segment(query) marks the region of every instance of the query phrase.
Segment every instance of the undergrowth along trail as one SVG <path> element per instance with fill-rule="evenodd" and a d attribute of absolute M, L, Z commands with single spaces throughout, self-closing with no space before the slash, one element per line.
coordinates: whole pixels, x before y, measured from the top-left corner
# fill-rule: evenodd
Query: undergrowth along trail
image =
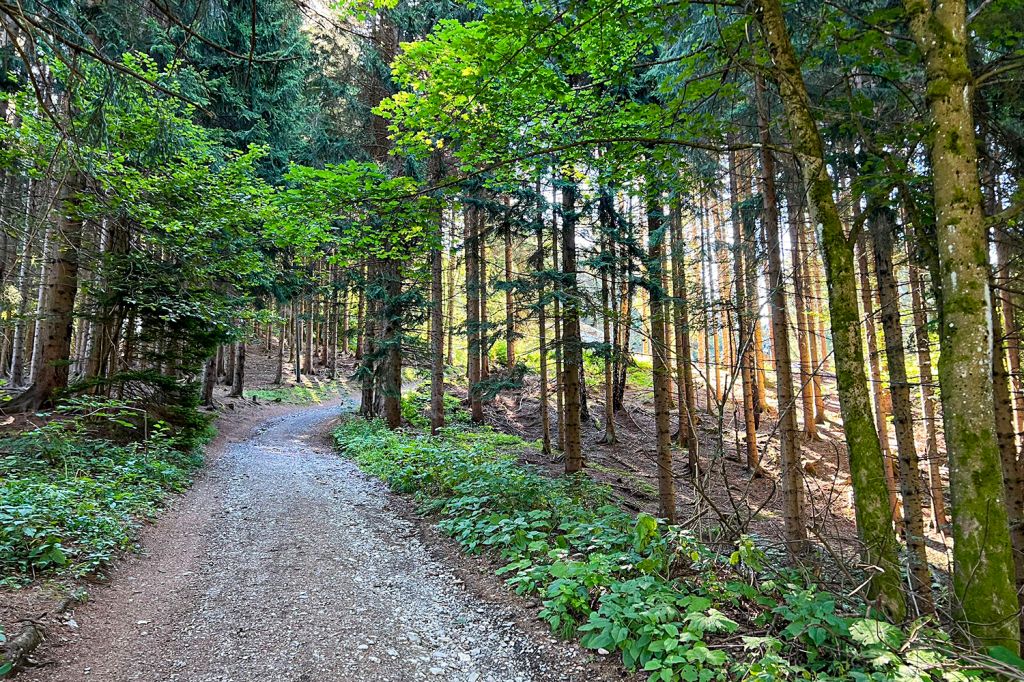
<path fill-rule="evenodd" d="M 513 590 L 543 598 L 540 615 L 560 637 L 579 637 L 582 645 L 603 654 L 618 653 L 627 669 L 645 671 L 652 682 L 803 679 L 828 680 L 943 680 L 996 679 L 996 670 L 1019 677 L 1018 661 L 1010 651 L 993 650 L 1000 659 L 962 661 L 946 635 L 923 620 L 901 627 L 873 618 L 868 604 L 826 593 L 794 571 L 778 570 L 778 558 L 760 549 L 752 537 L 742 537 L 730 552 L 719 552 L 678 527 L 668 526 L 648 514 L 632 515 L 617 507 L 610 490 L 581 476 L 553 479 L 517 461 L 516 452 L 528 443 L 485 428 L 446 427 L 436 436 L 388 430 L 381 422 L 349 419 L 334 432 L 338 447 L 368 472 L 383 479 L 397 492 L 414 495 L 424 513 L 437 514 L 438 526 L 471 553 L 489 555 L 503 565 L 498 571 Z"/>

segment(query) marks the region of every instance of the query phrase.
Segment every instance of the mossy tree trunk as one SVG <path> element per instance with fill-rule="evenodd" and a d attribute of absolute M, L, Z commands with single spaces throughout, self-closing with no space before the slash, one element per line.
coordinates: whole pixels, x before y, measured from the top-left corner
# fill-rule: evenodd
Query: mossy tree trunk
<path fill-rule="evenodd" d="M 893 217 L 887 208 L 869 204 L 869 220 L 872 230 L 879 295 L 879 309 L 889 372 L 894 423 L 900 472 L 900 491 L 902 496 L 904 536 L 907 548 L 910 582 L 918 614 L 934 612 L 930 573 L 926 549 L 922 505 L 922 482 L 914 434 L 910 392 L 906 369 L 903 336 L 899 310 L 899 294 L 893 263 L 893 230 L 895 226 Z"/>
<path fill-rule="evenodd" d="M 930 156 L 933 174 L 939 285 L 941 289 L 939 377 L 945 433 L 950 466 L 954 548 L 953 590 L 960 621 L 972 640 L 983 645 L 1000 644 L 1016 650 L 1020 643 L 1014 561 L 1005 506 L 1000 456 L 995 431 L 992 373 L 992 305 L 989 284 L 988 242 L 984 216 L 972 106 L 972 76 L 968 62 L 966 6 L 965 0 L 945 0 L 935 5 L 929 0 L 904 0 L 910 31 L 924 58 L 927 102 L 931 118 Z"/>
<path fill-rule="evenodd" d="M 823 257 L 827 275 L 837 381 L 854 489 L 857 526 L 864 548 L 865 563 L 881 568 L 872 578 L 868 594 L 890 618 L 901 621 L 905 613 L 895 533 L 892 524 L 880 446 L 872 417 L 862 351 L 852 242 L 846 237 L 834 197 L 834 185 L 825 163 L 822 139 L 813 116 L 810 100 L 779 0 L 756 0 L 756 13 L 770 53 L 794 148 L 800 162 L 812 222 L 820 226 Z"/>

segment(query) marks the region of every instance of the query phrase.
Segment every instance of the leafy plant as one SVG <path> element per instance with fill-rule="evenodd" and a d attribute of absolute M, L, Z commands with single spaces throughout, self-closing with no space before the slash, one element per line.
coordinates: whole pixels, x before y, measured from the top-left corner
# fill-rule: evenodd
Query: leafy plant
<path fill-rule="evenodd" d="M 386 480 L 396 491 L 415 494 L 425 512 L 439 514 L 438 526 L 471 553 L 486 554 L 503 564 L 497 571 L 516 592 L 538 596 L 544 604 L 538 614 L 560 637 L 580 636 L 583 646 L 605 654 L 618 653 L 627 669 L 647 672 L 651 682 L 707 682 L 730 679 L 902 680 L 987 679 L 979 670 L 966 670 L 950 653 L 941 634 L 919 622 L 908 632 L 898 626 L 857 616 L 866 605 L 842 602 L 787 571 L 765 574 L 766 554 L 751 537 L 742 537 L 731 552 L 717 553 L 687 533 L 647 514 L 630 515 L 615 504 L 610 490 L 581 476 L 552 479 L 539 470 L 519 463 L 515 456 L 528 444 L 486 428 L 447 427 L 437 437 L 389 430 L 380 422 L 351 419 L 335 430 L 336 444 L 365 470 Z"/>
<path fill-rule="evenodd" d="M 138 519 L 154 515 L 166 494 L 186 489 L 191 471 L 199 465 L 201 458 L 170 433 L 170 429 L 160 422 L 146 424 L 146 436 L 137 433 L 138 441 L 120 442 L 95 436 L 95 420 L 108 420 L 123 428 L 135 427 L 128 419 L 138 415 L 124 406 L 105 401 L 92 402 L 77 402 L 42 426 L 20 434 L 0 438 L 0 468 L 6 473 L 0 480 L 0 567 L 8 583 L 17 584 L 37 575 L 52 573 L 86 574 L 100 569 L 119 553 L 133 546 Z"/>

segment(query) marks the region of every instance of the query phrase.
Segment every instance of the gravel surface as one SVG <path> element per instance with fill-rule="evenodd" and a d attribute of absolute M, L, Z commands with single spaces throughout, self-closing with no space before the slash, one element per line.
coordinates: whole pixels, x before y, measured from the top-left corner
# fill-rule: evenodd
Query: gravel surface
<path fill-rule="evenodd" d="M 500 604 L 469 591 L 437 548 L 428 546 L 406 506 L 331 450 L 325 436 L 340 407 L 336 404 L 309 408 L 272 419 L 222 447 L 191 492 L 180 500 L 144 537 L 145 556 L 125 563 L 105 586 L 94 588 L 91 603 L 77 608 L 51 633 L 39 667 L 25 672 L 18 679 L 45 681 L 210 681 L 451 680 L 483 682 L 620 679 L 610 668 L 589 662 L 591 656 L 574 645 L 553 640 L 539 628 L 520 626 L 528 611 L 513 600 Z"/>

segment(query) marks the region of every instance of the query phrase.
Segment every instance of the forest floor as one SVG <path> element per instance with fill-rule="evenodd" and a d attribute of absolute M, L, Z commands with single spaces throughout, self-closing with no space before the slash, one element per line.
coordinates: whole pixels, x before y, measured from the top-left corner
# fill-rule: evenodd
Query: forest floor
<path fill-rule="evenodd" d="M 702 472 L 694 480 L 687 470 L 685 449 L 674 448 L 674 467 L 679 523 L 711 542 L 720 541 L 727 547 L 742 534 L 758 535 L 760 544 L 783 546 L 782 501 L 778 455 L 777 411 L 773 409 L 763 414 L 757 436 L 765 476 L 752 476 L 737 452 L 743 452 L 741 407 L 730 401 L 721 406 L 700 383 L 697 390 L 698 408 L 697 424 Z M 810 534 L 826 563 L 837 569 L 819 574 L 821 581 L 848 588 L 861 582 L 845 568 L 862 564 L 854 517 L 853 496 L 838 400 L 833 382 L 826 377 L 824 388 L 826 421 L 817 427 L 817 438 L 800 437 L 805 499 Z M 635 512 L 657 513 L 658 503 L 655 427 L 653 399 L 649 387 L 627 387 L 624 409 L 615 414 L 617 442 L 605 444 L 603 385 L 588 385 L 590 418 L 582 422 L 583 453 L 589 477 L 609 485 L 625 507 Z M 486 422 L 494 428 L 535 442 L 541 438 L 538 377 L 529 375 L 521 390 L 503 392 L 484 406 Z M 929 560 L 942 577 L 951 566 L 946 529 L 935 526 L 928 508 L 924 509 Z M 525 461 L 558 476 L 565 465 L 557 452 L 549 458 L 536 449 L 526 451 Z M 552 441 L 557 443 L 557 426 L 552 415 Z M 678 412 L 672 408 L 672 430 L 678 425 Z M 556 405 L 552 396 L 549 409 L 554 416 Z M 450 386 L 449 391 L 464 394 L 465 390 Z"/>
<path fill-rule="evenodd" d="M 221 419 L 221 434 L 208 450 L 208 463 L 191 490 L 173 502 L 158 522 L 143 529 L 140 553 L 113 567 L 102 584 L 88 586 L 89 600 L 59 615 L 44 616 L 48 642 L 33 656 L 36 664 L 17 678 L 36 682 L 158 680 L 193 682 L 268 679 L 317 682 L 373 679 L 402 681 L 427 679 L 506 682 L 534 680 L 619 680 L 624 676 L 616 664 L 552 637 L 532 613 L 538 605 L 518 598 L 417 516 L 411 504 L 389 493 L 383 483 L 369 478 L 332 450 L 328 435 L 339 414 L 355 405 L 348 395 L 306 407 L 255 406 L 249 401 L 237 402 L 229 419 Z"/>

